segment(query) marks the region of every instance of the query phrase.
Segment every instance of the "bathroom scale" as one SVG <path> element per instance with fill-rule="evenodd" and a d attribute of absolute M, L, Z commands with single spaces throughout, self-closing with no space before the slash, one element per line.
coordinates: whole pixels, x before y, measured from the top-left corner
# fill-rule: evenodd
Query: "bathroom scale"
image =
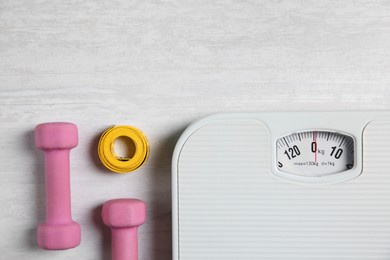
<path fill-rule="evenodd" d="M 173 260 L 179 260 L 249 260 L 272 259 L 276 260 L 297 259 L 348 259 L 381 260 L 390 259 L 390 112 L 373 112 L 292 112 L 270 113 L 230 113 L 213 115 L 195 122 L 186 129 L 178 141 L 173 155 L 172 174 Z"/>

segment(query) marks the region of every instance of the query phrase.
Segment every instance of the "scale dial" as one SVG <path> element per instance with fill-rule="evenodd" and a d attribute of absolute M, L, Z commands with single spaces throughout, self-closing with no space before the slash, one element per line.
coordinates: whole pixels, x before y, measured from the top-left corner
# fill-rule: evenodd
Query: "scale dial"
<path fill-rule="evenodd" d="M 354 167 L 354 151 L 355 143 L 353 137 L 341 133 L 329 131 L 319 131 L 313 130 L 294 133 L 280 138 L 277 141 L 276 147 L 277 153 L 277 169 L 283 172 L 295 175 L 311 177 L 318 177 L 345 172 Z"/>

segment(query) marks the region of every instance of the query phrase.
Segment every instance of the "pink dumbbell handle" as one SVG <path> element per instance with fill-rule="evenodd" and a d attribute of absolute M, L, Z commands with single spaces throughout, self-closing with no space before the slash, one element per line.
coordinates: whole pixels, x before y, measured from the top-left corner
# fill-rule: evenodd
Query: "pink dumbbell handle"
<path fill-rule="evenodd" d="M 138 229 L 139 228 L 135 227 L 130 228 L 111 228 L 112 238 L 112 260 L 138 260 Z"/>
<path fill-rule="evenodd" d="M 69 149 L 62 149 L 58 150 L 44 150 L 45 154 L 45 164 L 46 186 L 46 224 L 67 224 L 72 222 L 71 215 L 70 179 Z"/>

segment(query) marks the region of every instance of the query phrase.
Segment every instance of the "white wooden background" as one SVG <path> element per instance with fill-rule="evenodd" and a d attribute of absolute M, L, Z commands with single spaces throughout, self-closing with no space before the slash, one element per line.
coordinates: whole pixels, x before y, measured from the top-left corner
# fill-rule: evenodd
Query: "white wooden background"
<path fill-rule="evenodd" d="M 100 220 L 101 203 L 111 198 L 133 197 L 145 200 L 148 206 L 147 222 L 140 230 L 140 260 L 171 260 L 171 222 L 170 168 L 172 150 L 181 132 L 191 121 L 212 113 L 232 111 L 341 110 L 377 110 L 390 109 L 390 1 L 325 1 L 187 0 L 115 0 L 107 1 L 79 0 L 0 0 L 0 7 L 0 170 L 0 259 L 77 259 L 110 260 L 110 233 Z M 79 126 L 80 145 L 71 152 L 72 202 L 73 217 L 82 225 L 82 244 L 75 249 L 63 251 L 46 251 L 38 248 L 36 242 L 36 226 L 44 220 L 45 210 L 44 175 L 42 153 L 34 148 L 33 131 L 36 124 L 49 121 L 71 121 Z M 137 126 L 145 132 L 151 143 L 151 156 L 145 166 L 133 173 L 120 175 L 109 172 L 102 167 L 97 157 L 97 141 L 102 131 L 112 124 L 127 124 Z"/>

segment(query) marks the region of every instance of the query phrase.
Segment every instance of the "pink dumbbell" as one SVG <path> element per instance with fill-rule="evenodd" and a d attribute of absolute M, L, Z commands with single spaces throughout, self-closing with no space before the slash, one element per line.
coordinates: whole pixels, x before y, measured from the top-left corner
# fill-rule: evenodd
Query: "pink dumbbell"
<path fill-rule="evenodd" d="M 104 223 L 111 228 L 112 238 L 112 260 L 138 260 L 138 226 L 142 225 L 145 221 L 146 215 L 146 206 L 143 201 L 135 199 L 114 199 L 116 200 L 111 200 L 104 203 L 102 211 L 102 218 Z"/>
<path fill-rule="evenodd" d="M 75 247 L 80 244 L 81 234 L 80 225 L 72 220 L 71 215 L 70 177 L 69 153 L 71 149 L 77 146 L 78 142 L 78 135 L 77 126 L 71 123 L 46 123 L 38 125 L 35 129 L 35 142 L 36 146 L 44 151 L 45 161 L 46 187 L 46 223 L 38 225 L 38 245 L 42 248 L 52 250 L 66 249 Z"/>

